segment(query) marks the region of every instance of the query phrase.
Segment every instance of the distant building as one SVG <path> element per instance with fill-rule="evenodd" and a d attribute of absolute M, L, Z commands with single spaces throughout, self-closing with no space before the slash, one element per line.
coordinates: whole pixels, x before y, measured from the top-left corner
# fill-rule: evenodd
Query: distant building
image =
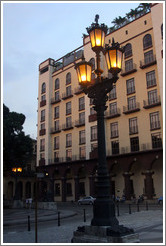
<path fill-rule="evenodd" d="M 18 197 L 23 203 L 22 202 L 23 206 L 25 201 L 28 198 L 35 198 L 35 182 L 36 162 L 36 154 L 37 148 L 36 150 L 37 145 L 37 141 L 33 139 L 33 155 L 32 160 L 28 163 L 26 165 L 22 170 L 21 172 L 13 172 L 12 170 L 8 170 L 8 171 L 4 173 L 3 182 L 3 190 L 4 206 L 10 207 L 13 205 L 13 201 L 15 194 L 16 189 L 16 185 L 17 185 Z"/>
<path fill-rule="evenodd" d="M 123 69 L 119 75 L 119 79 L 113 89 L 108 96 L 107 109 L 105 113 L 105 124 L 107 155 L 107 160 L 111 184 L 111 194 L 120 197 L 124 194 L 129 201 L 134 195 L 138 196 L 144 193 L 145 199 L 153 199 L 159 197 L 163 191 L 163 149 L 162 145 L 163 133 L 162 96 L 162 86 L 163 82 L 162 77 L 162 37 L 161 33 L 162 19 L 162 4 L 152 4 L 152 11 L 136 19 L 111 33 L 106 36 L 106 43 L 111 43 L 113 38 L 122 46 L 126 46 L 123 62 Z M 38 172 L 48 172 L 48 177 L 40 181 L 40 189 L 39 196 L 41 200 L 50 191 L 53 201 L 76 201 L 81 197 L 85 195 L 96 196 L 95 187 L 95 182 L 97 162 L 97 127 L 96 114 L 90 100 L 79 88 L 76 72 L 74 68 L 74 63 L 80 62 L 83 51 L 86 60 L 92 62 L 94 71 L 96 65 L 95 62 L 95 54 L 91 49 L 89 36 L 84 35 L 83 46 L 82 46 L 56 61 L 50 58 L 40 64 L 39 69 L 38 112 L 37 162 Z M 104 71 L 103 75 L 108 77 L 106 65 L 104 56 L 101 53 L 101 66 Z"/>

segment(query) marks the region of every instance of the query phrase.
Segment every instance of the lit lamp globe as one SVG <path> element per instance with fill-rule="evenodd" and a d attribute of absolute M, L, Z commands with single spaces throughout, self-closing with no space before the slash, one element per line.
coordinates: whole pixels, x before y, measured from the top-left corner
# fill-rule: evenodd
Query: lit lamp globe
<path fill-rule="evenodd" d="M 103 50 L 104 49 L 105 41 L 105 36 L 107 33 L 108 27 L 104 24 L 99 25 L 98 23 L 99 15 L 96 15 L 95 19 L 96 23 L 92 23 L 92 25 L 88 28 L 86 28 L 88 33 L 90 37 L 91 45 L 93 51 L 95 52 L 99 51 L 98 52 Z"/>
<path fill-rule="evenodd" d="M 120 72 L 122 68 L 122 63 L 123 49 L 121 48 L 120 47 L 119 43 L 115 43 L 113 38 L 113 42 L 111 47 L 107 46 L 104 52 L 105 57 L 107 65 L 108 71 L 112 73 L 114 75 Z"/>
<path fill-rule="evenodd" d="M 75 66 L 75 68 L 76 70 L 79 83 L 82 86 L 86 86 L 90 85 L 91 81 L 92 68 L 92 64 L 90 62 L 86 62 L 84 57 L 83 57 L 81 62 L 77 63 Z"/>

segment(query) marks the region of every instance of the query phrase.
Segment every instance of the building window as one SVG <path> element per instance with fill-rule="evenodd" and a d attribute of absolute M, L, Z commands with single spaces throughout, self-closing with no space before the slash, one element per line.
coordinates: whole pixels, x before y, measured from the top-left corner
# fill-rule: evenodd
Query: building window
<path fill-rule="evenodd" d="M 54 138 L 54 150 L 57 149 L 59 149 L 59 136 L 55 137 Z"/>
<path fill-rule="evenodd" d="M 159 112 L 153 112 L 155 113 L 150 113 L 150 129 L 153 130 L 161 128 L 160 127 L 160 125 Z"/>
<path fill-rule="evenodd" d="M 57 118 L 59 118 L 59 106 L 58 106 L 54 108 L 54 116 L 55 120 Z"/>
<path fill-rule="evenodd" d="M 144 60 L 145 64 L 148 64 L 154 61 L 153 50 L 151 50 L 145 53 L 144 54 Z"/>
<path fill-rule="evenodd" d="M 79 148 L 79 158 L 81 159 L 85 159 L 86 157 L 86 148 L 87 147 L 83 146 Z"/>
<path fill-rule="evenodd" d="M 143 39 L 143 48 L 146 49 L 152 46 L 152 38 L 150 34 L 146 34 Z"/>
<path fill-rule="evenodd" d="M 112 154 L 119 154 L 119 141 L 112 141 L 111 144 L 112 150 Z"/>
<path fill-rule="evenodd" d="M 129 119 L 129 134 L 134 134 L 138 133 L 138 129 L 137 118 L 136 117 L 134 118 Z"/>
<path fill-rule="evenodd" d="M 41 92 L 42 94 L 46 92 L 46 85 L 45 81 L 42 85 Z"/>
<path fill-rule="evenodd" d="M 90 109 L 90 115 L 95 115 L 96 113 L 96 112 L 92 106 Z"/>
<path fill-rule="evenodd" d="M 66 127 L 68 128 L 72 127 L 72 117 L 70 116 L 66 118 Z"/>
<path fill-rule="evenodd" d="M 60 196 L 60 183 L 56 183 L 55 186 L 55 191 L 54 195 L 56 196 Z"/>
<path fill-rule="evenodd" d="M 55 131 L 58 131 L 60 129 L 59 126 L 59 120 L 56 120 L 54 123 L 54 127 Z"/>
<path fill-rule="evenodd" d="M 162 22 L 161 29 L 161 37 L 163 40 L 163 24 Z"/>
<path fill-rule="evenodd" d="M 97 140 L 97 126 L 92 126 L 91 129 L 91 141 L 93 141 Z"/>
<path fill-rule="evenodd" d="M 72 196 L 72 184 L 70 183 L 66 183 L 66 195 L 68 196 Z"/>
<path fill-rule="evenodd" d="M 42 123 L 40 126 L 41 131 L 42 130 L 45 129 L 45 123 Z"/>
<path fill-rule="evenodd" d="M 89 62 L 92 64 L 92 71 L 95 70 L 95 59 L 93 58 L 91 58 Z"/>
<path fill-rule="evenodd" d="M 69 85 L 71 82 L 71 73 L 67 73 L 66 78 L 66 85 Z"/>
<path fill-rule="evenodd" d="M 125 61 L 125 72 L 127 72 L 133 70 L 133 59 L 132 59 Z"/>
<path fill-rule="evenodd" d="M 147 89 L 148 88 L 156 85 L 155 71 L 151 71 L 147 73 L 146 74 Z"/>
<path fill-rule="evenodd" d="M 129 97 L 128 100 L 128 110 L 131 110 L 136 108 L 136 98 L 134 95 L 133 97 Z"/>
<path fill-rule="evenodd" d="M 111 134 L 111 138 L 114 138 L 119 136 L 118 127 L 118 122 L 114 122 L 116 123 L 112 123 L 110 124 Z"/>
<path fill-rule="evenodd" d="M 71 102 L 67 102 L 69 103 L 66 103 L 66 115 L 72 114 L 71 113 Z"/>
<path fill-rule="evenodd" d="M 98 147 L 98 144 L 96 143 L 92 144 L 91 145 L 91 151 L 95 151 Z"/>
<path fill-rule="evenodd" d="M 85 144 L 85 130 L 81 130 L 83 131 L 79 131 L 79 144 Z"/>
<path fill-rule="evenodd" d="M 138 151 L 139 151 L 139 138 L 137 137 L 132 137 L 134 138 L 130 138 L 130 144 L 131 152 Z"/>
<path fill-rule="evenodd" d="M 158 148 L 162 148 L 162 142 L 161 133 L 154 133 L 156 134 L 152 134 L 152 147 L 153 149 Z"/>
<path fill-rule="evenodd" d="M 135 92 L 135 85 L 134 78 L 127 80 L 126 83 L 127 90 L 127 94 L 130 94 Z"/>
<path fill-rule="evenodd" d="M 72 145 L 72 134 L 70 133 L 68 134 L 66 134 L 66 147 L 71 147 Z"/>
<path fill-rule="evenodd" d="M 45 149 L 45 139 L 41 139 L 40 142 L 40 151 L 44 151 Z"/>
<path fill-rule="evenodd" d="M 149 91 L 148 94 L 148 104 L 150 105 L 158 102 L 157 92 L 156 88 L 155 90 Z"/>
<path fill-rule="evenodd" d="M 80 123 L 84 124 L 85 122 L 85 112 L 81 112 L 83 113 L 79 113 L 79 123 L 82 124 Z"/>
<path fill-rule="evenodd" d="M 55 94 L 55 101 L 58 101 L 60 99 L 60 95 L 59 91 L 56 91 Z"/>
<path fill-rule="evenodd" d="M 45 159 L 45 153 L 40 153 L 40 159 Z"/>
<path fill-rule="evenodd" d="M 79 110 L 84 110 L 85 108 L 85 97 L 81 97 L 80 99 L 79 97 Z"/>
<path fill-rule="evenodd" d="M 59 84 L 60 86 L 59 79 L 58 77 L 55 81 L 55 90 L 59 89 Z"/>
<path fill-rule="evenodd" d="M 125 58 L 132 56 L 132 46 L 129 42 L 127 45 L 126 43 L 125 50 L 124 54 Z"/>
<path fill-rule="evenodd" d="M 55 151 L 57 152 L 54 152 L 54 162 L 59 162 L 59 151 Z"/>
<path fill-rule="evenodd" d="M 116 102 L 114 103 L 110 103 L 109 105 L 110 115 L 113 115 L 117 113 L 117 103 Z"/>
<path fill-rule="evenodd" d="M 66 87 L 66 97 L 71 96 L 72 95 L 71 86 L 67 86 L 69 87 Z"/>
<path fill-rule="evenodd" d="M 114 85 L 113 88 L 109 94 L 109 100 L 112 100 L 117 98 L 116 91 L 116 85 Z"/>
<path fill-rule="evenodd" d="M 46 99 L 46 95 L 45 94 L 41 96 L 41 101 L 45 101 Z"/>
<path fill-rule="evenodd" d="M 72 159 L 72 150 L 71 149 L 67 149 L 66 152 L 66 159 L 67 161 L 71 161 Z"/>
<path fill-rule="evenodd" d="M 42 110 L 41 113 L 41 121 L 45 121 L 45 110 Z"/>

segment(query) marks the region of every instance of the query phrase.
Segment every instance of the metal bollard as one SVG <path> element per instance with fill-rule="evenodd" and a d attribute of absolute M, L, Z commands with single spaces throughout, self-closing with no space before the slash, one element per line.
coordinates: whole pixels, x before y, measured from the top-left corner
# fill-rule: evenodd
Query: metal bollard
<path fill-rule="evenodd" d="M 146 210 L 148 210 L 148 202 L 146 202 Z"/>
<path fill-rule="evenodd" d="M 129 204 L 129 214 L 131 214 L 131 204 Z"/>
<path fill-rule="evenodd" d="M 137 212 L 141 211 L 139 209 L 139 202 L 137 205 Z"/>
<path fill-rule="evenodd" d="M 84 222 L 86 222 L 86 216 L 85 209 L 83 209 L 84 211 Z"/>
<path fill-rule="evenodd" d="M 28 214 L 28 231 L 30 231 L 30 216 Z"/>
<path fill-rule="evenodd" d="M 117 216 L 119 216 L 119 204 L 117 204 Z"/>
<path fill-rule="evenodd" d="M 60 212 L 58 212 L 58 226 L 60 226 Z"/>

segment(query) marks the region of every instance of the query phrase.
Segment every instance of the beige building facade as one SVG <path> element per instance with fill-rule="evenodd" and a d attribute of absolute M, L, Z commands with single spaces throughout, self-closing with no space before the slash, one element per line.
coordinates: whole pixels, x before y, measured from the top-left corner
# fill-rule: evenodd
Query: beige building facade
<path fill-rule="evenodd" d="M 159 15 L 158 9 L 157 12 L 152 11 L 140 17 L 111 33 L 106 36 L 106 43 L 111 43 L 113 38 L 125 48 L 122 66 L 122 70 L 119 75 L 119 79 L 113 89 L 108 96 L 107 109 L 105 112 L 105 128 L 107 155 L 107 160 L 110 177 L 111 187 L 111 194 L 120 197 L 125 194 L 127 200 L 131 200 L 135 196 L 144 195 L 146 199 L 152 200 L 162 195 L 163 179 L 163 150 L 162 145 L 163 139 L 162 90 L 162 75 L 163 71 L 159 67 L 162 62 L 161 56 L 162 39 L 161 34 L 157 45 L 156 37 L 158 26 L 161 26 L 162 18 L 157 23 L 153 20 Z M 97 161 L 97 121 L 96 114 L 89 98 L 80 90 L 74 65 L 80 61 L 84 52 L 85 59 L 92 62 L 94 71 L 95 67 L 95 54 L 91 49 L 90 41 L 88 36 L 84 36 L 83 45 L 60 59 L 56 60 L 50 58 L 43 62 L 39 66 L 38 123 L 37 152 L 37 164 L 39 172 L 47 172 L 49 176 L 44 180 L 40 180 L 40 198 L 46 197 L 49 193 L 54 201 L 76 201 L 81 197 L 85 195 L 90 195 L 95 196 L 95 185 Z M 107 69 L 104 56 L 101 54 L 101 67 L 104 71 L 103 75 L 107 77 L 112 75 L 107 73 Z M 156 4 L 152 9 L 158 8 L 162 13 L 162 4 Z"/>

